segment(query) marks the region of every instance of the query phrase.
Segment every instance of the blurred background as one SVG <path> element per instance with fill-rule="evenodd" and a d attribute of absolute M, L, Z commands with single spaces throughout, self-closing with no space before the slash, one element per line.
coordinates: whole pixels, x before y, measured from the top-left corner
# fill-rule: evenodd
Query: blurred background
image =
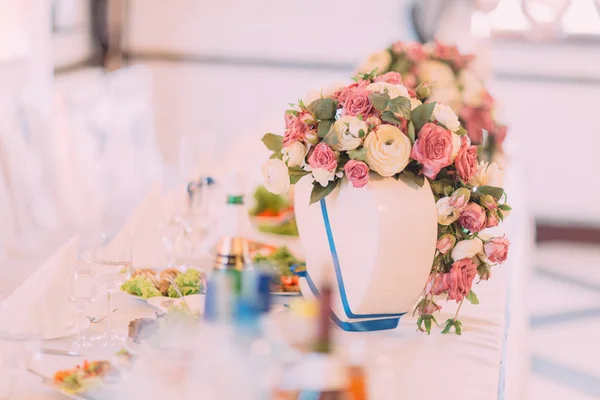
<path fill-rule="evenodd" d="M 265 132 L 283 133 L 283 111 L 308 90 L 349 79 L 356 65 L 370 53 L 399 40 L 441 40 L 478 55 L 477 66 L 500 105 L 500 119 L 509 126 L 506 157 L 510 173 L 519 177 L 518 199 L 535 227 L 536 249 L 517 275 L 524 295 L 515 306 L 527 314 L 531 357 L 530 398 L 600 399 L 600 369 L 595 356 L 600 328 L 600 215 L 596 171 L 600 133 L 595 124 L 600 93 L 600 0 L 306 0 L 298 2 L 266 0 L 168 0 L 0 0 L 0 154 L 3 174 L 0 187 L 1 241 L 4 257 L 0 294 L 28 275 L 28 266 L 38 265 L 62 239 L 95 223 L 121 223 L 156 180 L 165 177 L 169 183 L 185 182 L 190 158 L 203 173 L 218 176 L 228 170 L 246 169 L 252 180 L 258 180 L 260 162 L 267 154 L 259 140 Z"/>

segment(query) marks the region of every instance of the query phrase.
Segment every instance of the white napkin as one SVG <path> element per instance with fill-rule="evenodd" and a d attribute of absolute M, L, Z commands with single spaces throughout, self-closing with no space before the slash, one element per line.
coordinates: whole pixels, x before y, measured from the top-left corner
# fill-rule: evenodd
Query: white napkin
<path fill-rule="evenodd" d="M 42 340 L 67 336 L 75 333 L 77 320 L 68 300 L 73 269 L 77 260 L 78 238 L 74 237 L 39 268 L 3 302 L 0 317 L 1 330 L 6 331 L 12 334 L 41 336 Z"/>

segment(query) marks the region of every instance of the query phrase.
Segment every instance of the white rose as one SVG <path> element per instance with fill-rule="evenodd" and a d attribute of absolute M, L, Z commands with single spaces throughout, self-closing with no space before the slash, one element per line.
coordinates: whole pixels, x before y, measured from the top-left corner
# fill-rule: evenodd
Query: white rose
<path fill-rule="evenodd" d="M 420 100 L 419 100 L 415 98 L 410 98 L 411 106 L 411 110 L 413 110 L 417 107 L 423 104 L 422 103 Z"/>
<path fill-rule="evenodd" d="M 452 143 L 453 147 L 451 156 L 452 162 L 455 159 L 461 147 L 462 141 L 461 136 L 458 135 L 454 133 L 452 133 Z"/>
<path fill-rule="evenodd" d="M 368 132 L 369 125 L 363 120 L 361 120 L 357 117 L 353 117 L 349 125 L 349 131 L 353 136 L 358 137 L 360 138 L 365 136 Z M 361 133 L 362 130 L 362 135 Z"/>
<path fill-rule="evenodd" d="M 471 180 L 470 184 L 477 187 L 482 186 L 489 186 L 502 187 L 504 179 L 504 173 L 495 162 L 489 163 L 482 160 L 479 164 L 477 171 Z"/>
<path fill-rule="evenodd" d="M 392 61 L 391 53 L 387 50 L 383 50 L 375 53 L 370 54 L 363 64 L 360 65 L 357 70 L 357 73 L 369 73 L 375 69 L 377 74 L 381 74 L 388 71 Z"/>
<path fill-rule="evenodd" d="M 466 69 L 461 71 L 459 77 L 458 81 L 462 87 L 462 100 L 465 105 L 472 107 L 480 107 L 482 104 L 483 92 L 484 88 L 482 82 L 476 75 L 473 71 Z"/>
<path fill-rule="evenodd" d="M 454 222 L 459 218 L 460 212 L 457 208 L 454 207 L 449 204 L 450 197 L 444 197 L 439 199 L 436 203 L 437 211 L 438 224 L 447 226 Z"/>
<path fill-rule="evenodd" d="M 370 168 L 380 174 L 381 176 L 388 177 L 400 172 L 405 168 L 409 161 L 411 149 L 411 143 L 407 136 L 403 134 L 399 128 L 391 125 L 380 125 L 375 132 L 370 133 L 365 139 L 364 146 L 367 150 L 366 161 Z"/>
<path fill-rule="evenodd" d="M 334 123 L 333 128 L 337 139 L 337 143 L 331 146 L 334 150 L 341 151 L 345 151 L 352 150 L 358 147 L 362 143 L 362 139 L 359 137 L 358 132 L 355 136 L 350 130 L 349 127 L 351 127 L 355 120 L 361 122 L 357 117 L 353 116 L 343 116 Z"/>
<path fill-rule="evenodd" d="M 425 61 L 420 64 L 418 75 L 421 82 L 429 82 L 436 86 L 444 87 L 449 86 L 456 86 L 455 75 L 452 69 L 446 64 L 442 62 L 430 60 L 431 61 Z"/>
<path fill-rule="evenodd" d="M 471 258 L 480 253 L 483 252 L 483 242 L 479 238 L 475 238 L 470 240 L 463 240 L 458 242 L 453 249 L 451 253 L 451 258 L 455 261 L 461 260 L 467 258 Z"/>
<path fill-rule="evenodd" d="M 336 175 L 335 170 L 333 171 L 329 171 L 325 169 L 321 168 L 316 168 L 311 171 L 314 178 L 321 186 L 326 187 L 330 181 L 334 180 L 334 179 Z"/>
<path fill-rule="evenodd" d="M 280 194 L 287 193 L 290 186 L 290 179 L 287 165 L 283 161 L 276 159 L 270 159 L 262 165 L 262 170 L 265 187 L 268 191 L 275 194 Z"/>
<path fill-rule="evenodd" d="M 431 102 L 439 102 L 446 105 L 450 106 L 452 110 L 456 113 L 460 113 L 462 106 L 461 92 L 457 86 L 453 84 L 449 86 L 441 86 L 433 85 L 432 88 L 431 94 L 428 100 Z"/>
<path fill-rule="evenodd" d="M 435 106 L 432 114 L 432 118 L 436 120 L 445 126 L 451 131 L 453 132 L 457 131 L 460 127 L 460 123 L 458 117 L 450 107 L 438 102 Z"/>
<path fill-rule="evenodd" d="M 289 167 L 302 167 L 305 163 L 305 159 L 308 149 L 303 143 L 299 142 L 294 142 L 288 146 L 283 148 L 282 152 L 283 154 L 283 160 L 287 165 Z"/>
<path fill-rule="evenodd" d="M 391 99 L 401 96 L 403 97 L 410 98 L 407 88 L 402 85 L 398 84 L 393 84 L 386 82 L 376 82 L 370 84 L 366 87 L 367 91 L 371 92 L 380 93 L 387 93 Z"/>

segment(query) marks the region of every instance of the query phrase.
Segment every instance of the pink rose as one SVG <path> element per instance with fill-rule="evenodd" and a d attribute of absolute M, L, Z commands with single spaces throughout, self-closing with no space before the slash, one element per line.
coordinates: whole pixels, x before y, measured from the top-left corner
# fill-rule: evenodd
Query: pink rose
<path fill-rule="evenodd" d="M 489 260 L 494 263 L 502 263 L 507 260 L 508 250 L 510 244 L 509 240 L 503 237 L 497 237 L 491 239 L 485 243 L 484 248 L 485 253 Z"/>
<path fill-rule="evenodd" d="M 445 292 L 448 288 L 444 279 L 444 274 L 436 272 L 436 273 L 431 274 L 428 280 L 425 290 L 426 294 L 430 294 L 439 295 Z"/>
<path fill-rule="evenodd" d="M 458 302 L 462 301 L 464 297 L 470 293 L 473 281 L 477 271 L 477 265 L 469 258 L 459 260 L 453 263 L 450 272 L 444 275 L 444 281 L 448 288 L 448 299 Z"/>
<path fill-rule="evenodd" d="M 403 80 L 403 85 L 408 89 L 414 88 L 417 86 L 418 82 L 416 75 L 416 73 L 409 73 L 404 75 Z"/>
<path fill-rule="evenodd" d="M 369 94 L 366 89 L 357 87 L 348 92 L 345 97 L 345 100 L 343 100 L 343 115 L 355 116 L 360 114 L 364 117 L 368 117 L 374 109 L 374 108 L 369 97 Z"/>
<path fill-rule="evenodd" d="M 371 82 L 367 80 L 361 80 L 346 87 L 344 87 L 336 91 L 333 96 L 336 99 L 341 103 L 344 103 L 353 90 L 358 88 L 363 89 L 367 87 Z"/>
<path fill-rule="evenodd" d="M 484 211 L 482 207 L 475 203 L 469 203 L 464 209 L 461 213 L 459 219 L 461 226 L 473 233 L 479 232 L 485 228 L 486 224 L 486 216 Z"/>
<path fill-rule="evenodd" d="M 452 134 L 447 130 L 439 126 L 432 123 L 427 123 L 421 129 L 418 134 L 418 138 L 415 142 L 411 152 L 411 157 L 423 165 L 423 174 L 433 180 L 441 169 L 453 163 L 451 157 L 453 148 L 452 139 Z"/>
<path fill-rule="evenodd" d="M 470 191 L 466 188 L 460 188 L 455 190 L 451 196 L 448 204 L 456 209 L 460 211 L 465 208 L 468 203 L 470 199 Z"/>
<path fill-rule="evenodd" d="M 459 176 L 465 183 L 470 181 L 477 171 L 478 167 L 477 154 L 477 147 L 473 145 L 469 146 L 467 143 L 467 139 L 463 137 L 461 147 L 459 150 L 455 159 L 455 164 L 457 172 Z"/>
<path fill-rule="evenodd" d="M 456 238 L 454 235 L 450 234 L 443 234 L 438 240 L 436 245 L 436 249 L 442 254 L 446 254 L 447 252 L 453 248 L 456 242 Z"/>
<path fill-rule="evenodd" d="M 437 311 L 441 310 L 441 307 L 432 300 L 425 300 L 425 304 L 420 308 L 419 309 L 419 313 L 420 315 L 427 314 L 432 314 Z"/>
<path fill-rule="evenodd" d="M 489 210 L 494 210 L 498 208 L 498 205 L 495 199 L 491 195 L 487 194 L 480 196 L 480 202 L 481 206 L 482 206 Z"/>
<path fill-rule="evenodd" d="M 335 154 L 331 148 L 325 143 L 321 142 L 314 149 L 308 158 L 308 163 L 312 169 L 324 169 L 331 172 L 335 170 L 337 166 L 337 160 Z"/>
<path fill-rule="evenodd" d="M 404 47 L 404 51 L 408 59 L 414 63 L 418 63 L 424 61 L 427 56 L 423 49 L 421 44 L 416 42 L 411 43 L 407 43 Z"/>
<path fill-rule="evenodd" d="M 486 228 L 490 228 L 498 226 L 499 222 L 499 217 L 497 212 L 493 210 L 492 211 L 488 211 L 486 214 Z"/>
<path fill-rule="evenodd" d="M 504 125 L 498 125 L 500 124 L 496 125 L 494 129 L 490 132 L 494 139 L 495 144 L 498 149 L 501 149 L 502 146 L 507 134 L 507 127 Z"/>
<path fill-rule="evenodd" d="M 297 116 L 286 114 L 285 118 L 286 126 L 286 130 L 284 134 L 283 147 L 287 147 L 293 143 L 307 139 L 312 140 L 312 136 L 316 135 L 316 130 L 314 129 L 315 119 L 313 115 L 310 112 L 304 111 Z"/>
<path fill-rule="evenodd" d="M 368 183 L 369 179 L 369 167 L 363 162 L 354 160 L 350 160 L 345 164 L 344 169 L 346 175 L 349 180 L 355 188 L 362 188 Z"/>
<path fill-rule="evenodd" d="M 489 132 L 493 131 L 494 125 L 490 110 L 485 108 L 475 108 L 466 106 L 462 108 L 460 115 L 461 119 L 465 122 L 465 127 L 471 140 L 475 144 L 479 144 L 483 142 L 483 135 L 482 128 Z"/>
<path fill-rule="evenodd" d="M 374 82 L 386 82 L 392 84 L 402 84 L 402 79 L 401 75 L 397 72 L 396 72 L 391 71 L 384 74 L 375 77 Z"/>

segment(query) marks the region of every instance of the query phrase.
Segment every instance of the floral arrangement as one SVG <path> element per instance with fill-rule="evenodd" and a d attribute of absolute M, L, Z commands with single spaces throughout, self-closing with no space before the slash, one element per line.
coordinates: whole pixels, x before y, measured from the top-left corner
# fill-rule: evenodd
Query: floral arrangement
<path fill-rule="evenodd" d="M 317 96 L 311 93 L 285 113 L 285 133 L 283 137 L 268 132 L 262 141 L 273 154 L 263 167 L 266 188 L 273 193 L 283 193 L 305 176 L 311 174 L 313 181 L 310 203 L 318 202 L 329 194 L 345 180 L 355 188 L 363 188 L 372 179 L 392 178 L 408 180 L 422 186 L 427 179 L 435 197 L 438 215 L 438 241 L 430 278 L 416 309 L 419 313 L 418 328 L 430 333 L 432 322 L 437 323 L 433 313 L 441 308 L 434 296 L 447 295 L 448 300 L 478 302 L 472 288 L 475 277 L 485 281 L 490 277 L 491 267 L 506 260 L 509 243 L 505 237 L 485 238 L 481 231 L 498 225 L 510 211 L 503 189 L 495 185 L 501 180 L 501 171 L 495 163 L 478 162 L 478 147 L 472 144 L 467 133 L 450 107 L 437 102 L 422 103 L 430 96 L 427 83 L 423 83 L 413 91 L 404 86 L 399 72 L 388 72 L 381 75 L 371 73 L 359 74 L 350 85 L 337 85 L 323 89 Z M 449 332 L 453 326 L 459 335 L 463 328 L 456 316 L 446 321 L 443 332 Z"/>
<path fill-rule="evenodd" d="M 455 46 L 446 45 L 436 41 L 428 44 L 397 42 L 387 49 L 371 54 L 363 64 L 358 68 L 358 72 L 369 72 L 375 69 L 380 74 L 390 71 L 401 73 L 405 87 L 412 88 L 423 82 L 432 82 L 431 94 L 427 100 L 441 102 L 450 106 L 458 115 L 463 125 L 467 130 L 473 144 L 480 144 L 485 143 L 483 156 L 489 160 L 496 154 L 502 152 L 502 145 L 506 135 L 506 126 L 497 122 L 494 117 L 495 103 L 493 98 L 485 88 L 482 81 L 470 66 L 475 56 L 461 54 Z"/>

